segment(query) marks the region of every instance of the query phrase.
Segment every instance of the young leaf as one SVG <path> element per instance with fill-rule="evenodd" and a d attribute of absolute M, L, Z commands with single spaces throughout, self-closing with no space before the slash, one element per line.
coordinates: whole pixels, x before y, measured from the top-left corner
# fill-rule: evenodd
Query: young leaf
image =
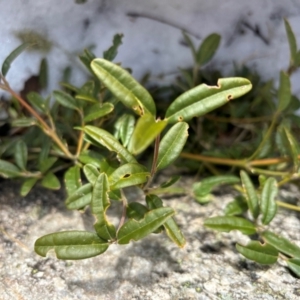
<path fill-rule="evenodd" d="M 238 244 L 236 244 L 236 249 L 244 256 L 249 259 L 261 264 L 272 264 L 276 262 L 278 258 L 278 253 L 277 249 L 272 246 L 268 244 L 261 244 L 260 242 L 256 241 L 251 241 L 245 246 Z"/>
<path fill-rule="evenodd" d="M 266 181 L 263 188 L 261 196 L 261 201 L 260 206 L 262 214 L 262 223 L 265 225 L 269 224 L 272 220 L 276 214 L 277 209 L 277 205 L 275 201 L 275 197 L 277 196 L 278 192 L 277 182 L 275 178 L 269 177 Z"/>
<path fill-rule="evenodd" d="M 174 219 L 175 218 L 170 217 L 163 225 L 167 234 L 172 241 L 180 247 L 182 248 L 186 245 L 186 241 L 182 233 L 176 223 Z M 158 196 L 154 195 L 148 195 L 147 194 L 146 199 L 147 204 L 150 209 L 156 209 L 162 207 L 163 207 L 163 205 L 162 201 Z"/>
<path fill-rule="evenodd" d="M 63 91 L 61 91 L 57 90 L 53 92 L 53 94 L 57 102 L 63 106 L 74 110 L 77 110 L 79 105 L 78 104 L 75 98 L 74 98 L 70 95 L 67 93 Z"/>
<path fill-rule="evenodd" d="M 229 232 L 232 230 L 238 230 L 242 232 L 243 234 L 247 235 L 251 235 L 255 233 L 256 233 L 256 229 L 255 225 L 251 222 L 243 218 L 230 216 L 222 216 L 220 217 L 214 217 L 207 219 L 204 221 L 204 225 L 209 228 L 223 232 Z"/>
<path fill-rule="evenodd" d="M 278 102 L 279 100 L 277 111 L 280 112 L 281 112 L 287 108 L 290 103 L 291 99 L 291 87 L 289 75 L 282 71 L 280 73 L 280 84 L 278 94 Z"/>
<path fill-rule="evenodd" d="M 166 115 L 168 123 L 172 124 L 181 121 L 188 121 L 194 117 L 203 115 L 229 102 L 229 101 L 239 97 L 251 90 L 252 86 L 249 80 L 244 78 L 234 77 L 232 78 L 223 78 L 218 80 L 217 86 L 209 86 L 205 84 L 202 84 L 184 93 L 174 100 L 167 110 Z"/>
<path fill-rule="evenodd" d="M 22 170 L 26 170 L 27 160 L 28 155 L 28 151 L 26 143 L 22 140 L 20 140 L 16 143 L 14 156 L 17 166 Z"/>
<path fill-rule="evenodd" d="M 84 120 L 86 122 L 90 122 L 94 120 L 102 117 L 107 115 L 113 111 L 114 107 L 114 105 L 110 103 L 105 103 L 102 105 L 98 103 L 97 103 L 93 105 L 87 110 Z"/>
<path fill-rule="evenodd" d="M 294 258 L 296 258 L 300 259 L 300 247 L 299 247 L 292 243 L 290 241 L 283 237 L 275 234 L 269 231 L 264 231 L 261 235 L 264 241 L 276 248 L 279 251 Z"/>
<path fill-rule="evenodd" d="M 300 277 L 300 259 L 290 259 L 286 261 L 288 266 L 297 277 Z"/>
<path fill-rule="evenodd" d="M 11 52 L 7 58 L 3 62 L 1 71 L 3 76 L 6 76 L 10 68 L 12 62 L 27 48 L 32 45 L 29 43 L 23 43 L 23 44 L 19 46 Z"/>
<path fill-rule="evenodd" d="M 113 61 L 116 56 L 118 52 L 118 48 L 122 43 L 123 34 L 115 34 L 113 38 L 113 45 L 107 50 L 103 52 L 103 58 L 109 61 Z"/>
<path fill-rule="evenodd" d="M 291 27 L 289 23 L 286 19 L 284 19 L 285 27 L 288 39 L 290 51 L 290 65 L 294 65 L 295 57 L 296 59 L 297 49 L 297 42 L 295 36 Z"/>
<path fill-rule="evenodd" d="M 92 126 L 88 125 L 90 126 L 85 126 L 82 130 L 89 136 L 98 143 L 105 147 L 109 150 L 117 153 L 121 160 L 130 163 L 135 163 L 136 159 L 120 144 L 116 138 L 106 131 L 102 129 Z"/>
<path fill-rule="evenodd" d="M 26 179 L 23 183 L 21 187 L 20 193 L 22 197 L 25 197 L 30 191 L 36 183 L 38 180 L 38 178 L 28 178 L 30 179 Z"/>
<path fill-rule="evenodd" d="M 82 186 L 80 172 L 80 167 L 76 165 L 67 170 L 64 175 L 64 181 L 68 197 L 69 197 L 76 192 L 75 191 L 79 189 Z"/>
<path fill-rule="evenodd" d="M 110 189 L 112 190 L 119 189 L 130 186 L 141 184 L 147 181 L 150 174 L 144 166 L 136 163 L 128 163 L 130 164 L 125 164 L 121 166 L 112 173 L 109 177 Z"/>
<path fill-rule="evenodd" d="M 113 240 L 116 236 L 116 230 L 114 226 L 108 222 L 106 216 L 106 212 L 110 204 L 109 197 L 108 199 L 109 184 L 106 173 L 101 173 L 97 179 L 94 185 L 92 196 L 91 208 L 92 212 L 96 219 L 94 227 L 99 237 L 105 240 Z"/>
<path fill-rule="evenodd" d="M 42 96 L 35 92 L 31 92 L 27 94 L 27 98 L 30 103 L 37 111 L 45 113 L 47 112 L 47 108 L 45 104 L 46 104 L 45 101 Z"/>
<path fill-rule="evenodd" d="M 56 176 L 51 172 L 48 172 L 43 178 L 41 182 L 41 185 L 46 188 L 54 190 L 56 190 L 60 189 L 60 182 Z"/>
<path fill-rule="evenodd" d="M 146 149 L 154 140 L 161 132 L 168 123 L 164 120 L 155 120 L 153 116 L 149 114 L 145 114 L 140 117 L 136 125 L 128 146 L 128 151 L 135 155 L 140 153 Z"/>
<path fill-rule="evenodd" d="M 212 34 L 206 37 L 200 46 L 197 52 L 197 57 L 196 55 L 198 65 L 202 66 L 211 60 L 218 48 L 220 43 L 221 37 L 221 36 L 215 33 Z"/>
<path fill-rule="evenodd" d="M 97 168 L 93 165 L 92 164 L 88 164 L 83 167 L 83 169 L 84 173 L 88 181 L 89 181 L 93 186 L 96 181 L 100 173 Z"/>
<path fill-rule="evenodd" d="M 165 182 L 160 185 L 161 188 L 167 188 L 171 186 L 177 182 L 181 177 L 182 176 L 175 175 L 173 176 L 169 179 L 169 180 Z"/>
<path fill-rule="evenodd" d="M 116 130 L 115 135 L 117 139 L 121 139 L 121 141 L 124 147 L 127 147 L 128 145 L 134 130 L 135 120 L 134 116 L 129 114 L 124 114 L 117 120 L 115 124 L 115 128 Z"/>
<path fill-rule="evenodd" d="M 227 216 L 231 216 L 240 215 L 247 211 L 248 207 L 246 200 L 243 196 L 238 196 L 231 202 L 227 204 L 224 210 L 224 214 Z"/>
<path fill-rule="evenodd" d="M 89 232 L 83 231 L 64 231 L 46 235 L 36 240 L 34 247 L 35 252 L 41 256 L 46 256 L 48 251 L 52 249 L 54 250 L 58 259 L 71 259 L 73 260 L 89 258 L 100 254 L 106 251 L 109 245 L 109 244 L 104 241 L 98 237 L 96 233 Z"/>
<path fill-rule="evenodd" d="M 257 193 L 250 178 L 246 172 L 242 170 L 240 173 L 241 178 L 244 191 L 246 195 L 247 202 L 252 215 L 255 219 L 258 217 L 259 213 L 259 201 Z"/>
<path fill-rule="evenodd" d="M 162 169 L 173 163 L 180 154 L 185 144 L 188 137 L 188 128 L 189 128 L 188 124 L 184 122 L 180 122 L 172 126 L 168 132 L 165 135 L 161 141 L 159 147 L 157 163 L 157 170 Z"/>
<path fill-rule="evenodd" d="M 136 202 L 130 202 L 127 208 L 127 214 L 128 218 L 133 219 L 138 221 L 144 218 L 144 216 L 149 210 L 148 208 L 140 203 Z"/>
<path fill-rule="evenodd" d="M 91 68 L 96 75 L 119 101 L 120 101 L 126 106 L 133 109 L 138 115 L 142 115 L 148 112 L 155 117 L 156 113 L 156 110 L 154 102 L 149 92 L 145 89 L 125 70 L 119 66 L 104 59 L 97 58 L 93 60 L 91 64 Z"/>
<path fill-rule="evenodd" d="M 65 204 L 68 209 L 73 210 L 77 209 L 81 209 L 90 204 L 92 197 L 92 193 L 93 187 L 91 183 L 89 183 L 80 187 L 72 194 L 66 199 Z"/>
<path fill-rule="evenodd" d="M 14 178 L 20 176 L 21 176 L 21 172 L 19 168 L 13 164 L 7 161 L 6 161 L 0 159 L 0 175 L 4 178 Z"/>
<path fill-rule="evenodd" d="M 120 229 L 117 234 L 118 244 L 128 244 L 132 240 L 136 241 L 145 237 L 150 234 L 158 228 L 175 213 L 173 209 L 168 207 L 163 207 L 156 209 L 152 210 L 145 214 L 144 218 L 139 221 L 132 219 L 126 222 Z"/>

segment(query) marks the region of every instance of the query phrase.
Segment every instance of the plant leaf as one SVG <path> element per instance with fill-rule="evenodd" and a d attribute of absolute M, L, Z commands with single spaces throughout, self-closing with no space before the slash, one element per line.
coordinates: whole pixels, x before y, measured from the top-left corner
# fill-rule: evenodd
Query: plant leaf
<path fill-rule="evenodd" d="M 204 221 L 204 225 L 209 228 L 223 232 L 229 232 L 232 230 L 238 230 L 242 232 L 243 234 L 247 235 L 251 235 L 255 233 L 256 233 L 256 229 L 255 225 L 251 222 L 243 218 L 230 216 L 221 216 L 219 217 L 214 217 L 207 219 Z"/>
<path fill-rule="evenodd" d="M 81 209 L 90 204 L 92 197 L 92 193 L 93 187 L 91 183 L 89 183 L 80 187 L 72 194 L 66 199 L 65 204 L 68 209 L 73 210 L 77 209 Z"/>
<path fill-rule="evenodd" d="M 296 38 L 292 29 L 289 23 L 286 19 L 284 19 L 285 27 L 288 39 L 290 51 L 290 65 L 294 65 L 295 59 L 296 59 L 297 49 L 297 43 Z"/>
<path fill-rule="evenodd" d="M 202 66 L 211 60 L 218 48 L 221 40 L 221 36 L 218 34 L 214 33 L 212 34 L 211 34 L 204 39 L 197 52 L 197 57 L 196 55 L 198 65 Z"/>
<path fill-rule="evenodd" d="M 88 164 L 83 167 L 83 169 L 84 173 L 88 181 L 89 181 L 93 186 L 96 181 L 100 173 L 97 168 L 93 165 L 92 164 Z"/>
<path fill-rule="evenodd" d="M 169 130 L 165 135 L 161 141 L 159 147 L 157 163 L 157 170 L 162 169 L 173 163 L 180 154 L 185 144 L 188 137 L 188 128 L 189 128 L 188 124 L 184 122 L 180 122 L 172 126 Z"/>
<path fill-rule="evenodd" d="M 171 240 L 180 247 L 182 248 L 186 245 L 186 241 L 183 235 L 175 221 L 174 218 L 170 217 L 163 225 L 166 231 L 166 233 Z M 146 199 L 147 204 L 150 209 L 155 209 L 163 207 L 163 203 L 161 199 L 158 196 L 154 195 L 148 195 L 147 194 Z"/>
<path fill-rule="evenodd" d="M 256 241 L 251 241 L 245 246 L 238 244 L 236 244 L 236 249 L 244 256 L 249 259 L 261 264 L 272 264 L 276 262 L 278 258 L 278 253 L 277 249 L 272 246 L 268 244 L 261 244 L 260 242 Z"/>
<path fill-rule="evenodd" d="M 21 117 L 21 118 L 16 119 L 11 122 L 11 126 L 14 127 L 29 127 L 37 124 L 36 120 L 32 118 Z"/>
<path fill-rule="evenodd" d="M 80 167 L 76 165 L 67 170 L 64 175 L 64 182 L 66 190 L 68 197 L 69 197 L 76 192 L 75 191 L 79 189 L 82 185 L 80 173 Z"/>
<path fill-rule="evenodd" d="M 114 105 L 110 103 L 107 102 L 102 105 L 98 103 L 97 103 L 91 106 L 87 111 L 85 115 L 84 120 L 86 122 L 90 122 L 94 120 L 107 115 L 113 111 L 114 109 Z"/>
<path fill-rule="evenodd" d="M 114 226 L 108 222 L 106 216 L 106 212 L 110 204 L 109 197 L 108 199 L 109 184 L 107 176 L 105 173 L 101 173 L 95 182 L 92 194 L 91 210 L 96 219 L 94 227 L 99 237 L 105 240 L 113 240 L 116 236 L 116 230 Z"/>
<path fill-rule="evenodd" d="M 40 172 L 44 173 L 48 171 L 55 163 L 58 159 L 57 157 L 48 157 L 42 161 L 39 162 L 39 168 Z"/>
<path fill-rule="evenodd" d="M 265 225 L 269 224 L 272 220 L 276 214 L 277 210 L 277 205 L 275 201 L 275 197 L 277 196 L 278 192 L 277 182 L 275 178 L 269 177 L 266 181 L 263 188 L 261 195 L 261 201 L 260 206 L 262 214 L 262 223 Z"/>
<path fill-rule="evenodd" d="M 38 111 L 43 113 L 47 113 L 48 107 L 47 109 L 46 103 L 42 96 L 35 92 L 31 92 L 27 94 L 26 97 L 32 106 Z"/>
<path fill-rule="evenodd" d="M 283 129 L 283 133 L 285 136 L 286 142 L 287 140 L 288 149 L 293 161 L 295 171 L 299 169 L 299 159 L 298 161 L 299 147 L 297 141 L 291 132 L 287 127 L 288 126 L 284 126 Z"/>
<path fill-rule="evenodd" d="M 74 110 L 78 110 L 79 105 L 78 104 L 75 98 L 72 97 L 72 96 L 65 92 L 63 91 L 57 90 L 52 92 L 57 102 L 63 106 Z"/>
<path fill-rule="evenodd" d="M 78 159 L 79 159 L 80 162 L 84 164 L 91 164 L 98 168 L 100 168 L 102 163 L 102 161 L 104 158 L 102 155 L 95 151 L 91 150 L 86 150 L 82 152 L 81 152 Z"/>
<path fill-rule="evenodd" d="M 99 58 L 92 60 L 91 66 L 92 70 L 96 75 L 104 84 L 111 92 L 114 96 L 126 106 L 133 109 L 138 115 L 142 115 L 147 112 L 155 116 L 156 114 L 156 110 L 154 102 L 151 96 L 148 91 L 144 88 L 125 70 L 119 66 L 104 59 Z"/>
<path fill-rule="evenodd" d="M 233 201 L 227 204 L 224 210 L 224 214 L 227 216 L 231 216 L 240 215 L 247 211 L 248 207 L 246 200 L 243 196 L 237 196 Z"/>
<path fill-rule="evenodd" d="M 194 61 L 197 62 L 197 54 L 196 49 L 193 42 L 192 41 L 188 34 L 184 31 L 182 33 L 184 37 L 184 39 L 190 49 L 191 49 Z"/>
<path fill-rule="evenodd" d="M 48 84 L 48 62 L 46 58 L 43 58 L 41 61 L 40 65 L 39 74 L 39 83 L 41 88 L 43 89 L 47 88 Z"/>
<path fill-rule="evenodd" d="M 300 247 L 299 247 L 292 243 L 287 239 L 281 236 L 275 234 L 269 231 L 264 231 L 261 235 L 264 241 L 276 248 L 278 251 L 290 256 L 293 258 L 297 258 L 300 259 Z"/>
<path fill-rule="evenodd" d="M 128 151 L 135 155 L 140 153 L 146 149 L 154 140 L 161 132 L 168 123 L 164 120 L 155 120 L 153 116 L 149 114 L 145 114 L 139 118 L 136 125 L 130 140 L 128 147 Z"/>
<path fill-rule="evenodd" d="M 173 176 L 168 180 L 160 185 L 161 188 L 167 188 L 171 186 L 177 182 L 181 177 L 182 176 L 175 175 Z"/>
<path fill-rule="evenodd" d="M 242 170 L 240 173 L 242 184 L 246 197 L 248 205 L 252 215 L 255 219 L 258 217 L 259 213 L 259 201 L 257 193 L 250 178 L 246 172 Z"/>
<path fill-rule="evenodd" d="M 20 193 L 22 197 L 25 197 L 31 190 L 38 180 L 38 178 L 28 178 L 30 179 L 26 179 L 23 183 L 21 187 Z"/>
<path fill-rule="evenodd" d="M 291 101 L 291 86 L 290 79 L 288 74 L 282 71 L 280 73 L 280 84 L 278 92 L 278 102 L 279 100 L 277 111 L 280 112 L 281 112 L 286 109 L 289 105 Z"/>
<path fill-rule="evenodd" d="M 22 140 L 18 140 L 16 143 L 15 147 L 15 151 L 14 155 L 15 161 L 18 167 L 22 170 L 26 170 L 27 161 L 28 155 L 28 151 L 26 143 Z"/>
<path fill-rule="evenodd" d="M 106 251 L 109 245 L 109 244 L 104 241 L 98 237 L 96 233 L 89 232 L 83 231 L 64 231 L 46 235 L 36 240 L 34 247 L 35 252 L 40 255 L 45 257 L 48 251 L 52 249 L 54 250 L 58 259 L 68 259 L 73 260 L 89 258 L 100 254 Z"/>
<path fill-rule="evenodd" d="M 128 218 L 133 219 L 138 221 L 144 218 L 144 216 L 149 210 L 148 208 L 140 203 L 136 202 L 131 202 L 127 207 L 127 214 Z"/>
<path fill-rule="evenodd" d="M 290 259 L 286 261 L 288 266 L 297 277 L 300 277 L 300 259 Z"/>
<path fill-rule="evenodd" d="M 18 167 L 11 163 L 7 161 L 3 160 L 0 159 L 0 175 L 4 178 L 14 178 L 20 176 L 21 176 L 21 171 Z"/>
<path fill-rule="evenodd" d="M 12 62 L 27 48 L 31 46 L 31 44 L 25 42 L 12 51 L 9 55 L 10 56 L 7 56 L 2 65 L 2 67 L 1 71 L 3 76 L 6 76 L 10 68 Z"/>
<path fill-rule="evenodd" d="M 128 163 L 130 164 L 125 164 L 121 166 L 112 173 L 109 177 L 110 189 L 113 190 L 131 186 L 141 184 L 147 181 L 150 174 L 144 166 L 136 163 Z"/>
<path fill-rule="evenodd" d="M 127 147 L 128 145 L 134 130 L 135 120 L 134 116 L 129 114 L 124 114 L 116 121 L 115 126 L 116 131 L 115 135 L 117 139 L 121 139 L 121 141 L 124 147 Z"/>
<path fill-rule="evenodd" d="M 139 221 L 132 219 L 126 222 L 120 229 L 117 234 L 118 244 L 128 244 L 132 240 L 136 241 L 143 238 L 148 235 L 154 231 L 158 228 L 175 213 L 173 209 L 168 207 L 164 207 L 152 210 L 145 214 L 144 218 Z"/>
<path fill-rule="evenodd" d="M 123 161 L 130 163 L 135 163 L 136 159 L 120 144 L 116 138 L 106 131 L 102 129 L 92 126 L 88 125 L 90 126 L 85 126 L 82 130 L 89 136 L 98 143 L 105 147 L 109 150 L 117 153 L 117 154 L 121 159 Z"/>
<path fill-rule="evenodd" d="M 167 121 L 171 124 L 181 121 L 188 121 L 194 117 L 203 115 L 229 102 L 229 101 L 239 97 L 251 90 L 252 85 L 249 80 L 244 78 L 234 77 L 232 78 L 223 78 L 218 80 L 217 86 L 209 86 L 205 84 L 202 84 L 184 93 L 174 100 L 167 110 L 166 115 Z"/>
<path fill-rule="evenodd" d="M 46 188 L 54 190 L 56 190 L 60 189 L 61 185 L 60 186 L 60 181 L 58 179 L 52 172 L 48 172 L 43 178 L 41 182 L 41 185 Z"/>
<path fill-rule="evenodd" d="M 113 61 L 116 56 L 118 52 L 118 48 L 122 43 L 123 34 L 115 34 L 113 38 L 113 45 L 107 50 L 103 52 L 103 58 L 110 61 Z"/>

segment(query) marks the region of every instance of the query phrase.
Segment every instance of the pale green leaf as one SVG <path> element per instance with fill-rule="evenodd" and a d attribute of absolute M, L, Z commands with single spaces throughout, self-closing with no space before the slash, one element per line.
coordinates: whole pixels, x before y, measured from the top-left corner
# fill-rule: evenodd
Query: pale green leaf
<path fill-rule="evenodd" d="M 64 175 L 64 182 L 66 190 L 68 197 L 69 197 L 76 192 L 75 191 L 79 189 L 82 186 L 80 172 L 80 167 L 76 165 L 67 170 Z"/>
<path fill-rule="evenodd" d="M 54 190 L 58 190 L 61 187 L 59 179 L 51 172 L 48 172 L 43 178 L 41 182 L 41 185 L 46 188 Z"/>
<path fill-rule="evenodd" d="M 30 179 L 26 179 L 23 183 L 21 187 L 20 192 L 21 196 L 25 197 L 31 190 L 38 180 L 38 178 L 28 178 Z"/>
<path fill-rule="evenodd" d="M 92 197 L 92 193 L 93 187 L 91 183 L 89 183 L 80 187 L 67 198 L 65 202 L 66 207 L 71 210 L 80 209 L 81 209 L 90 204 Z"/>
<path fill-rule="evenodd" d="M 63 106 L 74 110 L 77 110 L 79 106 L 75 98 L 74 98 L 70 95 L 67 93 L 63 91 L 62 91 L 57 90 L 53 92 L 53 96 L 54 95 L 56 101 Z"/>
<path fill-rule="evenodd" d="M 93 165 L 92 164 L 88 164 L 83 167 L 83 169 L 84 173 L 88 181 L 89 181 L 93 186 L 96 181 L 100 173 L 97 168 Z"/>
<path fill-rule="evenodd" d="M 22 170 L 26 170 L 27 161 L 28 155 L 28 151 L 26 143 L 22 140 L 18 140 L 15 146 L 15 151 L 14 155 L 15 161 L 18 167 Z"/>
<path fill-rule="evenodd" d="M 286 261 L 288 266 L 297 277 L 300 277 L 300 259 L 290 259 Z"/>
<path fill-rule="evenodd" d="M 110 103 L 105 103 L 102 105 L 98 103 L 93 105 L 86 111 L 86 113 L 84 119 L 85 122 L 90 122 L 94 120 L 102 117 L 107 115 L 113 111 L 114 107 L 114 105 Z"/>
<path fill-rule="evenodd" d="M 11 163 L 7 161 L 0 159 L 0 175 L 5 178 L 13 178 L 21 176 L 21 171 L 18 167 Z"/>
<path fill-rule="evenodd" d="M 293 65 L 294 65 L 295 60 L 297 52 L 297 43 L 296 38 L 292 29 L 289 23 L 286 19 L 284 19 L 285 27 L 288 39 L 290 51 L 290 64 Z"/>
<path fill-rule="evenodd" d="M 127 147 L 128 145 L 134 130 L 135 120 L 134 116 L 129 114 L 123 114 L 115 123 L 115 135 L 117 139 L 120 139 L 124 147 Z"/>
<path fill-rule="evenodd" d="M 21 118 L 16 119 L 11 122 L 11 126 L 14 127 L 29 127 L 37 124 L 36 119 L 32 118 L 21 117 Z"/>

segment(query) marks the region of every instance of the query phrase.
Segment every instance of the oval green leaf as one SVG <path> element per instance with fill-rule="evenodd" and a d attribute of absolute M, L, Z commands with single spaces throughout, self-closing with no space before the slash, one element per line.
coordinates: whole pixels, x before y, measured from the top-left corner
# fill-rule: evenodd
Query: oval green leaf
<path fill-rule="evenodd" d="M 26 170 L 27 161 L 28 155 L 28 151 L 26 143 L 22 140 L 18 140 L 15 146 L 15 151 L 14 155 L 15 161 L 18 167 L 22 170 Z"/>
<path fill-rule="evenodd" d="M 67 259 L 71 260 L 84 259 L 96 256 L 106 251 L 109 245 L 109 244 L 101 239 L 94 233 L 83 231 L 65 231 L 63 232 L 59 232 L 46 235 L 36 240 L 34 247 L 35 252 L 40 255 L 44 257 L 47 255 L 47 252 L 53 249 L 55 252 L 58 259 Z"/>
<path fill-rule="evenodd" d="M 29 127 L 37 124 L 36 120 L 32 118 L 19 118 L 14 120 L 13 120 L 11 124 L 13 128 L 14 127 Z"/>
<path fill-rule="evenodd" d="M 300 259 L 290 259 L 286 261 L 288 266 L 297 277 L 300 277 Z"/>
<path fill-rule="evenodd" d="M 269 231 L 264 231 L 261 235 L 264 241 L 276 248 L 279 251 L 294 258 L 296 258 L 300 259 L 300 247 L 299 247 L 292 243 L 287 239 L 281 236 L 275 234 Z"/>
<path fill-rule="evenodd" d="M 147 181 L 150 174 L 144 166 L 136 163 L 128 163 L 130 164 L 125 164 L 120 167 L 113 172 L 109 177 L 110 189 L 112 190 L 119 189 L 127 187 L 144 183 Z"/>
<path fill-rule="evenodd" d="M 88 181 L 89 181 L 93 186 L 96 181 L 100 173 L 97 168 L 93 165 L 92 164 L 88 164 L 83 167 L 83 169 L 84 173 Z"/>
<path fill-rule="evenodd" d="M 23 183 L 21 187 L 21 188 L 20 192 L 21 196 L 25 197 L 31 190 L 38 180 L 38 178 L 28 178 L 30 179 L 26 179 Z"/>
<path fill-rule="evenodd" d="M 278 94 L 278 102 L 279 100 L 277 111 L 280 112 L 281 112 L 287 108 L 290 103 L 291 99 L 291 86 L 290 79 L 288 74 L 282 71 L 280 73 L 280 84 Z"/>
<path fill-rule="evenodd" d="M 127 147 L 128 145 L 134 130 L 135 120 L 134 116 L 129 114 L 125 114 L 119 118 L 116 122 L 115 124 L 115 128 L 116 130 L 115 135 L 117 139 L 121 139 L 121 141 L 124 147 Z"/>
<path fill-rule="evenodd" d="M 240 215 L 247 211 L 248 207 L 246 200 L 243 196 L 238 196 L 231 202 L 227 204 L 224 210 L 224 214 L 227 216 L 231 216 Z"/>
<path fill-rule="evenodd" d="M 162 169 L 173 163 L 180 154 L 185 144 L 188 137 L 188 128 L 189 128 L 188 124 L 184 122 L 180 122 L 172 126 L 168 132 L 165 135 L 161 141 L 159 147 L 157 163 L 157 170 Z"/>
<path fill-rule="evenodd" d="M 58 190 L 61 187 L 59 179 L 51 172 L 48 172 L 43 178 L 41 182 L 41 185 L 46 188 L 54 190 Z"/>
<path fill-rule="evenodd" d="M 75 191 L 79 189 L 82 185 L 80 173 L 80 167 L 76 165 L 67 170 L 64 175 L 64 182 L 66 190 L 68 197 L 69 197 L 76 192 Z"/>
<path fill-rule="evenodd" d="M 232 230 L 238 230 L 242 232 L 243 234 L 247 235 L 251 235 L 256 233 L 256 229 L 255 225 L 251 222 L 243 218 L 236 217 L 230 216 L 221 216 L 219 217 L 214 217 L 207 219 L 204 221 L 204 225 L 209 228 L 223 232 L 229 232 Z"/>
<path fill-rule="evenodd" d="M 149 114 L 145 114 L 139 118 L 136 125 L 130 140 L 128 147 L 128 151 L 135 155 L 140 153 L 146 149 L 154 140 L 161 132 L 168 123 L 164 120 L 155 120 L 153 116 Z"/>
<path fill-rule="evenodd" d="M 44 173 L 48 171 L 55 163 L 58 159 L 57 157 L 48 157 L 46 158 L 42 161 L 39 162 L 39 168 L 40 172 Z"/>
<path fill-rule="evenodd" d="M 113 63 L 101 58 L 97 58 L 92 61 L 91 66 L 92 69 L 95 74 L 104 84 L 111 92 L 114 96 L 126 106 L 133 109 L 138 115 L 142 115 L 148 112 L 155 117 L 156 113 L 156 110 L 154 102 L 151 96 L 146 89 L 141 86 L 128 72 L 119 66 Z"/>
<path fill-rule="evenodd" d="M 80 187 L 72 194 L 66 199 L 65 204 L 68 209 L 73 210 L 77 209 L 81 209 L 90 204 L 92 197 L 92 193 L 93 187 L 91 183 L 89 183 Z"/>
<path fill-rule="evenodd" d="M 132 240 L 136 241 L 141 239 L 150 234 L 158 228 L 164 223 L 172 216 L 175 214 L 174 209 L 167 207 L 163 207 L 156 209 L 152 210 L 145 214 L 144 218 L 138 221 L 132 219 L 126 222 L 120 229 L 117 234 L 118 244 L 128 244 Z"/>
<path fill-rule="evenodd" d="M 127 206 L 127 210 L 126 212 L 127 216 L 129 219 L 133 219 L 138 221 L 144 218 L 144 216 L 149 210 L 147 207 L 140 203 L 136 202 L 132 202 Z"/>
<path fill-rule="evenodd" d="M 261 264 L 272 264 L 276 262 L 278 258 L 278 253 L 277 249 L 272 246 L 268 244 L 261 244 L 260 242 L 256 241 L 251 241 L 245 246 L 236 243 L 236 247 L 237 251 L 247 258 Z"/>
<path fill-rule="evenodd" d="M 278 191 L 277 182 L 275 178 L 269 177 L 266 181 L 263 188 L 261 195 L 261 199 L 260 208 L 262 215 L 262 223 L 266 225 L 270 223 L 276 214 L 277 210 L 277 205 L 275 199 L 276 195 L 277 197 Z"/>
<path fill-rule="evenodd" d="M 88 125 L 90 126 L 85 126 L 82 130 L 89 136 L 98 143 L 105 147 L 109 150 L 117 153 L 121 160 L 130 163 L 135 163 L 136 159 L 121 145 L 115 137 L 106 131 L 102 129 L 92 126 Z"/>
<path fill-rule="evenodd" d="M 7 161 L 1 160 L 0 158 L 0 175 L 5 178 L 14 178 L 20 176 L 21 176 L 21 172 L 19 168 L 13 164 Z"/>
<path fill-rule="evenodd" d="M 203 115 L 229 102 L 229 101 L 239 97 L 245 94 L 251 90 L 252 86 L 251 82 L 244 78 L 235 77 L 231 78 L 224 78 L 218 80 L 217 86 L 209 86 L 205 84 L 202 84 L 184 93 L 174 100 L 174 101 L 169 107 L 166 113 L 167 122 L 171 124 L 180 121 L 188 121 L 194 117 Z"/>
<path fill-rule="evenodd" d="M 258 217 L 259 213 L 259 199 L 256 191 L 250 178 L 246 172 L 242 170 L 240 173 L 242 184 L 246 197 L 248 205 L 252 215 L 255 219 Z"/>
<path fill-rule="evenodd" d="M 213 33 L 206 37 L 200 46 L 197 52 L 196 56 L 198 65 L 202 66 L 211 60 L 218 48 L 221 40 L 221 36 L 219 34 Z"/>
<path fill-rule="evenodd" d="M 297 49 L 297 43 L 296 38 L 292 29 L 289 23 L 286 19 L 284 19 L 285 27 L 288 39 L 290 51 L 290 65 L 294 65 L 295 57 L 296 59 Z"/>
<path fill-rule="evenodd" d="M 110 103 L 105 103 L 102 105 L 99 103 L 97 103 L 88 108 L 88 109 L 86 112 L 84 119 L 85 122 L 90 122 L 94 120 L 102 117 L 107 115 L 113 111 L 114 109 L 114 105 Z"/>
<path fill-rule="evenodd" d="M 63 106 L 74 110 L 77 110 L 79 105 L 78 104 L 75 98 L 74 98 L 70 95 L 67 93 L 63 91 L 61 91 L 57 90 L 53 92 L 53 96 L 54 95 L 56 101 Z"/>
<path fill-rule="evenodd" d="M 38 111 L 43 113 L 47 113 L 47 109 L 46 102 L 41 95 L 35 92 L 31 92 L 26 95 L 26 96 L 31 105 Z"/>

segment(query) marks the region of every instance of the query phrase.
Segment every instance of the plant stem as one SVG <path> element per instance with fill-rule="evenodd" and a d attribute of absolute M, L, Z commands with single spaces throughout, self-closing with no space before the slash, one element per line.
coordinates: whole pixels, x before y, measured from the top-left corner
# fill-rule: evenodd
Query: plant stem
<path fill-rule="evenodd" d="M 277 205 L 281 207 L 287 208 L 295 211 L 299 211 L 300 213 L 300 207 L 293 205 L 280 201 L 276 201 Z"/>

